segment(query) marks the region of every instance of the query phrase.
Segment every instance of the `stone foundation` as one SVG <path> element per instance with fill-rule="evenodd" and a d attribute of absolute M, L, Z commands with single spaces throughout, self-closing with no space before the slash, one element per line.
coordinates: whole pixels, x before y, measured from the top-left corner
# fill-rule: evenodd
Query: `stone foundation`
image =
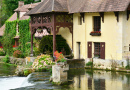
<path fill-rule="evenodd" d="M 61 63 L 63 64 L 59 63 L 55 64 L 57 65 L 52 66 L 52 80 L 54 83 L 58 83 L 61 84 L 65 82 L 67 82 L 67 78 L 68 74 L 67 75 L 67 70 L 69 70 L 69 66 L 70 65 L 66 64 Z"/>
<path fill-rule="evenodd" d="M 119 67 L 126 67 L 128 63 L 127 60 L 106 60 L 95 58 L 93 58 L 93 64 L 94 68 L 105 69 L 111 69 L 112 67 L 116 67 L 114 68 Z M 87 62 L 92 61 L 92 59 L 87 59 L 86 58 L 85 63 L 89 63 Z"/>

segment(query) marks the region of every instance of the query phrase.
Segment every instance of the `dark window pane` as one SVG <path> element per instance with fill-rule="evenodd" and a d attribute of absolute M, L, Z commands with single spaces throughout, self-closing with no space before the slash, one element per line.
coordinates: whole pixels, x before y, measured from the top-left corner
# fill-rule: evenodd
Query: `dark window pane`
<path fill-rule="evenodd" d="M 94 31 L 100 31 L 101 27 L 101 21 L 100 16 L 94 16 Z"/>

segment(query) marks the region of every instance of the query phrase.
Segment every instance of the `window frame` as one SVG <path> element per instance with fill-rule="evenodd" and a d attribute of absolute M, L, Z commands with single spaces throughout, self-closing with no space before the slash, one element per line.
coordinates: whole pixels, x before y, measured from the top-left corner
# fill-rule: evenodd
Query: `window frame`
<path fill-rule="evenodd" d="M 101 58 L 101 43 L 99 42 L 94 42 L 94 57 Z M 97 55 L 97 56 L 96 57 L 96 55 Z"/>
<path fill-rule="evenodd" d="M 97 32 L 101 31 L 101 17 L 99 16 L 93 16 L 93 31 L 95 32 L 99 31 Z"/>

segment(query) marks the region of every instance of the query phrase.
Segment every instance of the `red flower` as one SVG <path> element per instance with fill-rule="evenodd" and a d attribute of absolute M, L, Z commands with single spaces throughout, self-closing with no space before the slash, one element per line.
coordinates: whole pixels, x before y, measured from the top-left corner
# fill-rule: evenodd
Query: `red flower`
<path fill-rule="evenodd" d="M 56 61 L 58 61 L 62 59 L 63 58 L 65 57 L 63 55 L 61 51 L 60 54 L 57 50 L 56 52 L 55 50 L 54 55 L 56 58 L 55 62 Z"/>
<path fill-rule="evenodd" d="M 90 33 L 101 33 L 101 31 L 93 31 Z"/>

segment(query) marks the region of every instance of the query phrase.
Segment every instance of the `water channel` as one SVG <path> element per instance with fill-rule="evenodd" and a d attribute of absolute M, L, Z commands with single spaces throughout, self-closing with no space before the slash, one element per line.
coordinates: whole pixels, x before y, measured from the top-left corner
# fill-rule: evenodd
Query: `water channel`
<path fill-rule="evenodd" d="M 130 74 L 128 73 L 115 72 L 105 71 L 93 70 L 95 71 L 90 70 L 80 69 L 70 69 L 68 72 L 68 76 L 69 84 L 60 86 L 56 85 L 53 85 L 53 84 L 49 82 L 49 78 L 51 75 L 50 73 L 46 72 L 36 72 L 29 75 L 27 76 L 29 77 L 22 77 L 12 76 L 14 73 L 15 68 L 14 66 L 10 66 L 5 64 L 0 64 L 0 90 L 49 90 L 47 89 L 56 90 L 91 90 L 130 90 Z"/>

